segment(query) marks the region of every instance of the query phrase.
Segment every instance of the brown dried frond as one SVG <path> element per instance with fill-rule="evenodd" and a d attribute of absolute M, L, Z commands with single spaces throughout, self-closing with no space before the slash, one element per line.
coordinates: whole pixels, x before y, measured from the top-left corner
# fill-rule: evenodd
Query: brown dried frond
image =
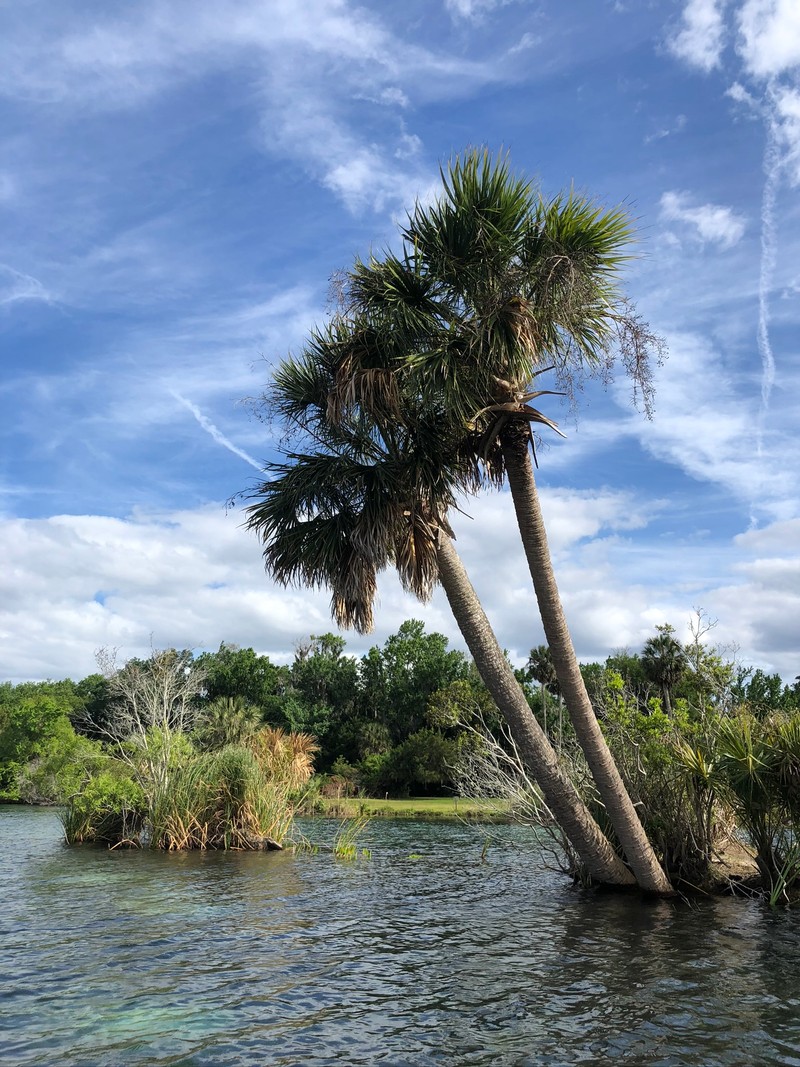
<path fill-rule="evenodd" d="M 327 421 L 333 425 L 339 425 L 347 412 L 355 406 L 356 398 L 356 392 L 354 372 L 357 364 L 352 351 L 344 354 L 336 369 L 331 389 L 328 395 L 326 414 Z"/>
<path fill-rule="evenodd" d="M 361 633 L 369 633 L 374 626 L 373 606 L 377 590 L 376 568 L 372 563 L 358 552 L 353 551 L 349 567 L 342 567 L 342 572 L 332 587 L 331 610 L 337 625 L 343 628 L 352 628 Z"/>
<path fill-rule="evenodd" d="M 401 529 L 395 543 L 395 562 L 403 587 L 412 592 L 423 601 L 429 600 L 439 577 L 437 553 L 438 524 L 431 523 L 419 510 L 405 512 L 408 521 Z"/>
<path fill-rule="evenodd" d="M 311 735 L 303 733 L 288 733 L 281 728 L 266 726 L 248 741 L 248 745 L 262 768 L 271 779 L 278 781 L 290 789 L 297 789 L 313 775 L 313 758 L 319 747 L 316 741 Z"/>
<path fill-rule="evenodd" d="M 354 389 L 357 400 L 372 416 L 391 414 L 399 421 L 401 417 L 401 399 L 397 376 L 392 370 L 384 368 L 370 368 L 359 371 L 354 377 Z"/>
<path fill-rule="evenodd" d="M 518 346 L 524 350 L 532 361 L 540 358 L 541 336 L 531 302 L 522 296 L 518 294 L 511 297 L 504 306 L 502 315 L 514 334 Z"/>

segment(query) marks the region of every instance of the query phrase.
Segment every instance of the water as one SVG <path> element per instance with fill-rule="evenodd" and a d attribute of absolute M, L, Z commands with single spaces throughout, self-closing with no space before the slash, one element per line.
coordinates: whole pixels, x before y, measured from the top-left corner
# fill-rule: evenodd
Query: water
<path fill-rule="evenodd" d="M 365 838 L 373 859 L 347 863 L 322 854 L 161 854 L 64 848 L 53 812 L 0 807 L 0 1065 L 65 1067 L 374 1064 L 421 1065 L 557 1065 L 590 1064 L 679 1065 L 800 1064 L 800 913 L 772 912 L 752 902 L 721 899 L 696 907 L 664 902 L 647 905 L 626 897 L 582 893 L 546 867 L 547 857 L 529 832 L 509 827 L 491 827 L 493 841 L 482 863 L 483 832 L 462 825 L 374 821 Z M 304 827 L 310 837 L 331 841 L 333 825 L 321 821 Z"/>

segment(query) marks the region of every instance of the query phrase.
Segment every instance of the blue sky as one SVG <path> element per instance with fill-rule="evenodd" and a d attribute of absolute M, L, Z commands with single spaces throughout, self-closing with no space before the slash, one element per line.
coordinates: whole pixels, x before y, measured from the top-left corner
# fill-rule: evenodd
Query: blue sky
<path fill-rule="evenodd" d="M 601 659 L 616 647 L 638 648 L 658 623 L 670 621 L 683 636 L 697 606 L 718 621 L 708 638 L 741 660 L 793 678 L 800 670 L 800 448 L 798 444 L 800 239 L 800 9 L 794 0 L 695 0 L 655 3 L 594 0 L 408 0 L 402 5 L 344 0 L 133 0 L 126 4 L 21 0 L 0 8 L 0 546 L 0 678 L 79 677 L 93 670 L 94 649 L 110 644 L 127 657 L 157 646 L 216 648 L 225 639 L 286 660 L 296 639 L 331 628 L 325 594 L 274 589 L 263 575 L 258 548 L 225 501 L 255 480 L 259 463 L 273 456 L 275 430 L 252 417 L 246 398 L 260 395 L 272 363 L 297 346 L 326 312 L 329 275 L 359 254 L 387 246 L 404 209 L 436 188 L 439 163 L 471 144 L 508 149 L 514 168 L 536 179 L 547 194 L 572 185 L 610 206 L 624 202 L 638 222 L 638 256 L 627 271 L 626 288 L 671 352 L 658 374 L 655 418 L 649 423 L 631 408 L 625 382 L 586 386 L 576 415 L 555 400 L 551 411 L 569 436 L 541 452 L 539 479 L 559 580 L 580 656 Z M 457 527 L 460 549 L 502 641 L 518 662 L 542 637 L 507 499 L 502 493 L 475 501 Z M 348 636 L 348 648 L 360 651 L 415 615 L 459 641 L 441 597 L 423 608 L 386 576 L 373 637 Z"/>

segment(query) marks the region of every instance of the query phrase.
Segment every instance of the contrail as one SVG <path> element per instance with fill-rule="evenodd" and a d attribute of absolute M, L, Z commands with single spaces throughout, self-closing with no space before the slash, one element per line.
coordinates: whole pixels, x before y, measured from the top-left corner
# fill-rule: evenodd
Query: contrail
<path fill-rule="evenodd" d="M 757 342 L 762 364 L 761 405 L 757 438 L 757 453 L 761 455 L 763 431 L 775 377 L 775 362 L 769 335 L 769 299 L 776 263 L 777 239 L 775 220 L 776 198 L 782 160 L 780 152 L 778 123 L 773 113 L 767 116 L 767 139 L 765 148 L 763 168 L 765 176 L 761 213 L 761 258 L 758 295 L 759 308 Z"/>
<path fill-rule="evenodd" d="M 245 461 L 261 473 L 263 468 L 254 458 L 231 442 L 200 410 L 197 406 L 174 390 L 170 390 L 171 394 L 192 414 L 200 426 L 218 443 Z"/>

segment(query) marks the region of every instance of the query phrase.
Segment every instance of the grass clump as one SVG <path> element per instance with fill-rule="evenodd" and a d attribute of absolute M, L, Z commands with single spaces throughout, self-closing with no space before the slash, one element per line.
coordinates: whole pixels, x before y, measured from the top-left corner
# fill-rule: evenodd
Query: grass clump
<path fill-rule="evenodd" d="M 294 813 L 294 797 L 313 772 L 314 740 L 307 735 L 298 735 L 267 727 L 252 734 L 244 744 L 230 745 L 213 752 L 197 753 L 186 734 L 166 736 L 163 726 L 119 743 L 117 754 L 108 758 L 105 770 L 88 776 L 79 790 L 70 797 L 62 816 L 66 839 L 71 844 L 85 842 L 152 847 L 165 850 L 278 848 L 291 829 Z"/>

